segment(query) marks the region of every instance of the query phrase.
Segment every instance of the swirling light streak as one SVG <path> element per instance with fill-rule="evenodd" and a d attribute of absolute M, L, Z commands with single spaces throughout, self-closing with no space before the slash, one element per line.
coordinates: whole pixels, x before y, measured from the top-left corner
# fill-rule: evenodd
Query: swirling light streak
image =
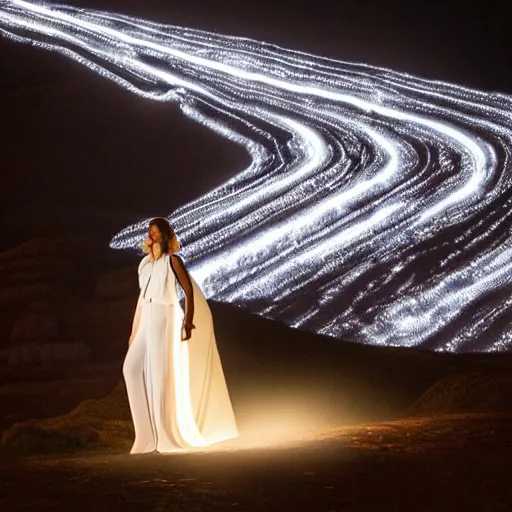
<path fill-rule="evenodd" d="M 314 331 L 374 344 L 420 346 L 441 350 L 505 350 L 512 345 L 512 305 L 508 293 L 512 288 L 512 246 L 510 235 L 512 209 L 511 118 L 512 97 L 501 94 L 491 94 L 364 65 L 334 61 L 250 40 L 160 24 L 116 14 L 21 0 L 0 0 L 0 32 L 11 38 L 63 53 L 137 94 L 152 100 L 178 102 L 184 114 L 247 150 L 252 163 L 221 186 L 175 211 L 170 217 L 185 243 L 184 254 L 195 276 L 211 298 L 244 304 L 263 314 Z M 136 247 L 145 232 L 145 221 L 125 229 L 111 241 L 114 248 Z"/>

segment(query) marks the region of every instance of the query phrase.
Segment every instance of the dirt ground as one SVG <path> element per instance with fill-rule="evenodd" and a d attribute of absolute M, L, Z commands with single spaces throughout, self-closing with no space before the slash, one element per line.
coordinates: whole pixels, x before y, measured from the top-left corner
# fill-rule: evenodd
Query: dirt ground
<path fill-rule="evenodd" d="M 0 509 L 17 510 L 30 507 L 39 510 L 83 510 L 108 511 L 118 510 L 187 511 L 228 510 L 395 511 L 512 511 L 512 485 L 510 481 L 512 446 L 512 414 L 474 414 L 445 416 L 435 419 L 412 419 L 332 430 L 322 433 L 310 433 L 295 441 L 265 446 L 265 440 L 241 440 L 196 453 L 131 455 L 121 454 L 89 453 L 64 457 L 36 457 L 21 459 L 3 459 L 0 465 Z"/>

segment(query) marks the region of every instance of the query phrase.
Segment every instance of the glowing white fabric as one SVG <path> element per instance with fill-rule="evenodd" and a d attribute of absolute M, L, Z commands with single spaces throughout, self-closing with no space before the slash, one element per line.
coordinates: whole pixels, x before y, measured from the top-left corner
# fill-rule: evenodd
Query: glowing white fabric
<path fill-rule="evenodd" d="M 192 279 L 194 295 L 194 312 L 192 337 L 186 342 L 181 342 L 181 332 L 183 313 L 179 303 L 175 276 L 169 266 L 169 255 L 164 255 L 152 263 L 146 256 L 139 266 L 139 278 L 141 289 L 134 321 L 133 336 L 124 364 L 123 369 L 135 431 L 135 440 L 130 453 L 145 453 L 155 451 L 165 453 L 188 448 L 205 446 L 238 436 L 235 419 L 216 343 L 211 313 L 207 302 L 198 285 Z"/>

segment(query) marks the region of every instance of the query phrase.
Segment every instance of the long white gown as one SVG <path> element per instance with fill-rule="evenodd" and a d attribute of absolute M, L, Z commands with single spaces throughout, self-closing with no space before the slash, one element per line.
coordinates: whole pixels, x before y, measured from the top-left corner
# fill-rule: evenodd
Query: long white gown
<path fill-rule="evenodd" d="M 138 269 L 140 292 L 130 345 L 123 366 L 123 371 L 135 432 L 135 440 L 130 453 L 171 452 L 188 448 L 205 446 L 238 436 L 235 418 L 217 348 L 210 309 L 202 292 L 191 276 L 194 300 L 194 311 L 192 337 L 186 342 L 181 341 L 181 330 L 184 314 L 179 302 L 177 278 L 170 266 L 169 255 L 164 255 L 153 262 L 148 256 L 142 259 Z"/>

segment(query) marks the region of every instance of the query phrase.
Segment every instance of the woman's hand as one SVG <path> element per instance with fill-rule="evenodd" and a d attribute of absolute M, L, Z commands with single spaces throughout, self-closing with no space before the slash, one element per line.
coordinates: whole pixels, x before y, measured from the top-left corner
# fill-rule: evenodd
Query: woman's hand
<path fill-rule="evenodd" d="M 140 247 L 146 254 L 150 254 L 152 250 L 153 241 L 150 239 L 146 239 L 140 246 Z"/>
<path fill-rule="evenodd" d="M 191 330 L 196 328 L 192 322 L 184 322 L 182 328 L 182 332 L 181 337 L 182 335 L 182 341 L 186 341 L 191 338 Z"/>
<path fill-rule="evenodd" d="M 158 242 L 153 242 L 152 247 L 152 254 L 154 259 L 159 259 L 162 254 L 162 248 L 160 243 Z"/>

